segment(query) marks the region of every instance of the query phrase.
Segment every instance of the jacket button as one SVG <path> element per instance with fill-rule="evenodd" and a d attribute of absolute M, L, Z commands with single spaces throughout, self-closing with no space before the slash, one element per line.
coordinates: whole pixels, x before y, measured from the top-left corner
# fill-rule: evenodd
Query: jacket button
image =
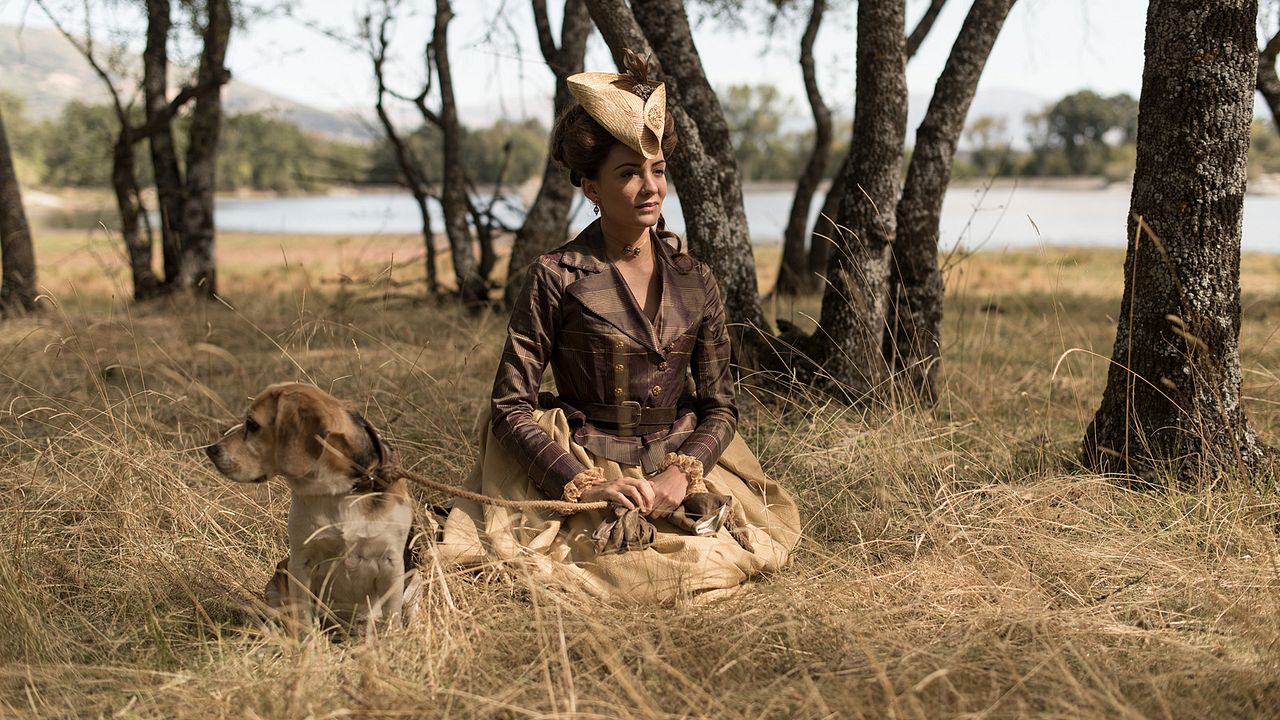
<path fill-rule="evenodd" d="M 619 350 L 621 350 L 625 348 L 625 342 L 620 340 L 615 342 L 615 348 Z"/>
<path fill-rule="evenodd" d="M 658 385 L 654 385 L 651 390 L 651 394 L 656 397 L 661 393 L 662 388 Z"/>
<path fill-rule="evenodd" d="M 624 397 L 624 390 L 621 388 L 615 388 L 614 393 L 615 397 L 620 398 Z"/>
<path fill-rule="evenodd" d="M 666 361 L 662 361 L 657 366 L 660 371 L 666 371 L 670 368 Z"/>

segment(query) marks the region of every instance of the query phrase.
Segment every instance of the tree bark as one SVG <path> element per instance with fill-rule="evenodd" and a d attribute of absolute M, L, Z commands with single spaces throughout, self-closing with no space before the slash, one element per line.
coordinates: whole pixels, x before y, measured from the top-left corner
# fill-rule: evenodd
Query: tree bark
<path fill-rule="evenodd" d="M 887 376 L 881 348 L 886 318 L 889 258 L 896 227 L 895 208 L 900 192 L 907 103 L 906 64 L 903 0 L 860 0 L 857 13 L 857 61 L 854 123 L 846 185 L 836 222 L 844 228 L 835 235 L 836 247 L 828 264 L 828 283 L 823 294 L 819 329 L 807 342 L 808 354 L 822 366 L 826 384 L 855 401 L 868 396 Z"/>
<path fill-rule="evenodd" d="M 183 180 L 179 167 L 171 129 L 171 113 L 168 113 L 167 42 L 171 26 L 171 9 L 169 0 L 147 0 L 148 24 L 146 46 L 143 53 L 144 75 L 143 84 L 147 121 L 157 125 L 149 137 L 150 152 L 157 195 L 161 233 L 161 243 L 165 283 L 175 283 L 178 277 L 183 245 Z"/>
<path fill-rule="evenodd" d="M 218 84 L 216 89 L 198 96 L 193 108 L 186 161 L 186 179 L 183 207 L 183 228 L 185 243 L 182 249 L 177 285 L 212 298 L 217 292 L 215 248 L 214 197 L 216 186 L 216 161 L 222 118 L 221 81 L 230 75 L 225 68 L 225 59 L 232 23 L 232 15 L 229 0 L 207 0 L 207 22 L 203 32 L 203 47 L 197 75 L 199 85 Z"/>
<path fill-rule="evenodd" d="M 901 386 L 922 402 L 930 404 L 936 401 L 936 375 L 940 360 L 941 325 L 943 316 L 944 282 L 938 263 L 939 222 L 945 193 L 950 181 L 954 156 L 977 85 L 992 48 L 1015 0 L 974 0 L 936 84 L 927 113 L 917 131 L 903 194 L 897 205 L 897 231 L 894 241 L 890 280 L 888 318 L 883 349 L 887 365 L 901 378 Z"/>
<path fill-rule="evenodd" d="M 504 304 L 509 307 L 518 294 L 524 270 L 541 254 L 559 245 L 566 239 L 574 189 L 564 168 L 548 154 L 538 193 L 514 239 L 507 274 L 508 279 L 504 292 Z M 561 31 L 560 47 L 556 48 L 546 11 L 546 0 L 532 0 L 541 50 L 545 60 L 555 76 L 554 116 L 558 117 L 575 103 L 567 85 L 567 76 L 583 71 L 586 43 L 592 24 L 584 0 L 566 0 Z"/>
<path fill-rule="evenodd" d="M 436 11 L 432 43 L 435 69 L 441 95 L 440 119 L 443 136 L 443 174 L 441 196 L 445 226 L 461 300 L 468 309 L 476 312 L 488 304 L 487 287 L 479 272 L 472 249 L 472 239 L 467 220 L 468 203 L 465 170 L 462 163 L 462 130 L 457 114 L 449 62 L 447 28 L 453 16 L 449 0 L 436 0 Z"/>
<path fill-rule="evenodd" d="M 806 246 L 809 212 L 817 186 L 823 179 L 829 159 L 833 136 L 831 112 L 823 100 L 817 83 L 813 47 L 825 10 L 825 0 L 814 0 L 809 20 L 801 40 L 800 61 L 805 87 L 815 124 L 814 143 L 805 167 L 798 181 L 783 238 L 783 252 L 780 269 L 774 292 L 793 295 L 810 287 Z"/>
<path fill-rule="evenodd" d="M 144 212 L 140 198 L 140 191 L 135 171 L 134 134 L 128 125 L 123 125 L 120 129 L 113 149 L 112 184 L 121 221 L 121 235 L 126 249 L 133 285 L 133 298 L 140 301 L 154 297 L 162 291 L 162 285 L 152 268 L 152 239 L 149 232 L 144 233 L 140 223 Z"/>
<path fill-rule="evenodd" d="M 586 0 L 590 13 L 620 67 L 623 49 L 654 55 L 650 62 L 651 75 L 666 82 L 669 118 L 677 123 L 679 146 L 668 161 L 668 170 L 679 195 L 685 219 L 687 239 L 692 253 L 709 265 L 722 291 L 728 319 L 733 325 L 739 363 L 754 362 L 744 355 L 744 341 L 756 345 L 751 328 L 768 328 L 758 298 L 756 274 L 734 148 L 718 99 L 707 81 L 691 35 L 683 4 L 677 0 L 633 0 L 631 11 L 623 0 Z"/>
<path fill-rule="evenodd" d="M 824 199 L 823 205 L 815 222 L 807 258 L 809 273 L 802 286 L 803 292 L 814 292 L 823 287 L 823 282 L 837 233 L 834 221 L 839 213 L 840 202 L 845 193 L 846 179 L 850 171 L 850 155 L 846 154 L 840 163 L 840 167 L 833 179 Z"/>
<path fill-rule="evenodd" d="M 2 116 L 0 116 L 0 316 L 28 312 L 36 307 L 36 267 L 31 235 L 25 212 Z"/>
<path fill-rule="evenodd" d="M 488 287 L 492 272 L 497 262 L 497 254 L 495 248 L 493 226 L 482 223 L 486 216 L 476 207 L 474 202 L 469 202 L 468 213 L 472 218 L 476 241 L 479 251 L 479 259 L 477 267 L 477 273 Z"/>
<path fill-rule="evenodd" d="M 1216 482 L 1225 472 L 1258 470 L 1266 453 L 1241 408 L 1239 348 L 1240 299 L 1239 274 L 1242 211 L 1247 179 L 1247 159 L 1258 65 L 1255 35 L 1257 0 L 1223 0 L 1207 5 L 1200 0 L 1151 0 L 1148 9 L 1144 67 L 1137 140 L 1137 162 L 1130 207 L 1124 291 L 1111 363 L 1100 407 L 1083 440 L 1083 459 L 1090 467 L 1103 472 L 1138 473 L 1163 470 L 1176 472 L 1180 480 Z"/>

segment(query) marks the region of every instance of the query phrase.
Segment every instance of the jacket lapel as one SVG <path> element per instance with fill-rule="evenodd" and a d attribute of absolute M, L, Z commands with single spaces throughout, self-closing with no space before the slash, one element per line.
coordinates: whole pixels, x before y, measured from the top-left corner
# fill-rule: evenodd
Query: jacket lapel
<path fill-rule="evenodd" d="M 657 339 L 652 327 L 641 311 L 618 272 L 604 259 L 603 238 L 597 220 L 581 232 L 562 254 L 560 262 L 565 265 L 587 271 L 586 275 L 566 287 L 565 292 L 584 306 L 587 310 L 609 323 L 636 342 L 655 352 L 659 352 Z M 664 285 L 664 307 L 666 302 Z"/>
<path fill-rule="evenodd" d="M 693 269 L 683 272 L 676 267 L 672 250 L 654 233 L 653 242 L 660 256 L 663 288 L 661 304 L 658 317 L 659 344 L 663 349 L 668 348 L 695 323 L 700 320 L 706 303 L 706 296 L 699 273 Z"/>

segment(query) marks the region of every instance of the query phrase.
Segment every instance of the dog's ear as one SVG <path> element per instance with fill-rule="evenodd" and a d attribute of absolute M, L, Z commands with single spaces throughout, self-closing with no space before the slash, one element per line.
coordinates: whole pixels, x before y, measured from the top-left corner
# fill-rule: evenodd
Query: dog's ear
<path fill-rule="evenodd" d="M 393 452 L 373 426 L 358 411 L 350 410 L 350 416 L 353 421 L 367 437 L 368 443 L 365 450 L 352 457 L 353 461 L 362 469 L 369 469 L 375 465 L 384 466 L 391 464 L 394 460 Z"/>
<path fill-rule="evenodd" d="M 275 449 L 275 469 L 278 474 L 288 477 L 303 477 L 314 471 L 325 449 L 320 439 L 328 436 L 321 414 L 295 393 L 281 394 L 277 401 L 274 427 Z"/>

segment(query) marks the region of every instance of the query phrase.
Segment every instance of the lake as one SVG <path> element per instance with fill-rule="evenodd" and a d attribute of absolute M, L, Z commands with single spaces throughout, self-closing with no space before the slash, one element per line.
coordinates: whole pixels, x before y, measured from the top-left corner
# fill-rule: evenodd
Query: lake
<path fill-rule="evenodd" d="M 1129 203 L 1128 186 L 1083 190 L 1000 186 L 990 188 L 954 187 L 947 191 L 942 214 L 940 244 L 944 251 L 959 245 L 969 248 L 998 249 L 1035 247 L 1040 245 L 1125 247 L 1125 220 Z M 348 234 L 413 233 L 421 230 L 417 207 L 408 193 L 374 193 L 370 194 L 258 199 L 228 199 L 217 202 L 216 219 L 220 230 L 251 232 L 308 234 Z M 792 199 L 791 190 L 750 189 L 743 195 L 754 244 L 771 245 L 780 243 Z M 1280 252 L 1280 196 L 1248 195 L 1245 203 L 1243 245 L 1246 251 Z M 681 233 L 683 225 L 678 196 L 672 191 L 663 205 L 669 228 Z M 506 198 L 497 215 L 513 225 L 519 221 L 518 199 Z M 576 231 L 593 220 L 589 205 L 579 202 L 571 226 Z M 432 205 L 434 230 L 443 231 L 438 206 Z M 821 194 L 810 209 L 811 224 L 821 208 Z"/>

